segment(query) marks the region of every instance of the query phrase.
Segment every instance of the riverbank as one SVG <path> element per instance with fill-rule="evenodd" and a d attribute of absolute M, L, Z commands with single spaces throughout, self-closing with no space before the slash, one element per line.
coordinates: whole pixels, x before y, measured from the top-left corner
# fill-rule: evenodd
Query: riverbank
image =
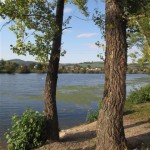
<path fill-rule="evenodd" d="M 130 106 L 130 110 L 133 110 L 131 111 L 127 111 L 126 115 L 124 117 L 124 122 L 125 134 L 131 150 L 135 149 L 140 150 L 146 150 L 150 149 L 150 142 L 149 144 L 150 138 L 150 116 L 149 118 L 150 110 L 150 103 L 145 103 L 141 104 L 137 104 L 133 106 Z M 98 122 L 92 122 L 94 123 L 86 124 L 69 129 L 60 131 L 60 139 L 62 141 L 58 143 L 56 142 L 52 144 L 48 144 L 48 143 L 42 147 L 37 149 L 38 150 L 86 150 L 95 150 L 96 134 L 96 123 Z"/>

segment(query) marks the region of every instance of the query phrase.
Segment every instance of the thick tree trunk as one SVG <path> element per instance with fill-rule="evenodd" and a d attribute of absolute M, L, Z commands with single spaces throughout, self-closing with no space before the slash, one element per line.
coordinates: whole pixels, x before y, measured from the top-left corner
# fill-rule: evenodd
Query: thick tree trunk
<path fill-rule="evenodd" d="M 57 3 L 56 18 L 56 22 L 57 26 L 59 29 L 57 33 L 55 34 L 52 47 L 50 61 L 49 61 L 47 74 L 45 86 L 45 114 L 47 121 L 47 139 L 53 141 L 58 141 L 59 139 L 59 134 L 58 119 L 56 101 L 56 92 L 57 84 L 58 72 L 60 55 L 61 45 L 62 30 L 63 16 L 64 4 L 64 0 L 58 0 Z"/>
<path fill-rule="evenodd" d="M 126 97 L 126 82 L 125 84 L 126 79 L 127 57 L 126 31 L 126 21 L 123 17 L 123 1 L 121 0 L 106 0 L 106 42 L 105 65 L 105 81 L 104 94 L 103 98 L 102 107 L 100 111 L 99 116 L 97 127 L 97 145 L 96 149 L 99 150 L 122 150 L 127 149 L 125 136 L 124 132 L 123 121 L 123 110 Z"/>

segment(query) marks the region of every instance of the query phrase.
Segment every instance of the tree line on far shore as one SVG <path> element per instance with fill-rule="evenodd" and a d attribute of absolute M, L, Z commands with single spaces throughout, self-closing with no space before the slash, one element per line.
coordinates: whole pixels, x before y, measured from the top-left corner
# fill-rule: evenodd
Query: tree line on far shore
<path fill-rule="evenodd" d="M 10 74 L 17 73 L 46 73 L 47 71 L 47 64 L 45 63 L 38 63 L 34 62 L 29 64 L 30 65 L 21 64 L 14 62 L 10 61 L 6 61 L 2 59 L 1 61 L 0 59 L 0 73 L 6 73 Z M 71 64 L 67 65 L 60 65 L 59 69 L 59 73 L 83 73 L 81 74 L 88 73 L 93 73 L 97 74 L 100 73 L 104 73 L 104 68 L 103 66 L 99 67 L 93 67 L 92 65 L 88 65 L 83 67 L 82 65 L 78 64 Z M 149 69 L 148 64 L 146 64 L 142 66 L 138 64 L 129 64 L 128 66 L 127 73 L 130 74 L 138 74 L 136 73 L 150 74 L 150 67 Z M 85 63 L 86 65 L 86 62 Z"/>

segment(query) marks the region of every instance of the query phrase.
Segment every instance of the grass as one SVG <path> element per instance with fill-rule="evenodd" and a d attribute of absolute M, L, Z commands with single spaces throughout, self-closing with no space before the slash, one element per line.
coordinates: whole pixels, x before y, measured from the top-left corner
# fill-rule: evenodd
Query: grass
<path fill-rule="evenodd" d="M 102 62 L 87 62 L 85 63 L 79 63 L 78 65 L 82 67 L 88 67 L 89 65 L 93 68 L 98 67 L 102 67 L 103 68 L 104 67 L 104 63 Z"/>
<path fill-rule="evenodd" d="M 130 92 L 128 96 L 125 104 L 124 113 L 125 116 L 128 116 L 129 120 L 130 119 L 136 120 L 134 119 L 141 120 L 149 120 L 150 118 L 150 85 L 148 85 L 143 87 L 142 87 L 138 89 L 134 89 L 134 90 Z M 87 122 L 92 122 L 96 120 L 97 120 L 98 116 L 98 112 L 97 111 L 95 112 L 89 112 L 87 115 Z"/>
<path fill-rule="evenodd" d="M 129 102 L 126 102 L 125 106 L 124 117 L 127 119 L 137 121 L 150 120 L 150 102 L 139 104 L 133 104 Z M 97 120 L 99 112 L 98 110 L 96 111 L 88 112 L 87 117 L 87 122 L 89 123 Z"/>
<path fill-rule="evenodd" d="M 139 104 L 133 104 L 129 102 L 126 102 L 125 107 L 125 118 L 128 119 L 135 120 L 139 121 L 138 120 L 142 121 L 143 120 L 149 120 L 150 118 L 150 102 L 143 103 Z M 130 112 L 128 113 L 126 115 L 126 112 Z"/>

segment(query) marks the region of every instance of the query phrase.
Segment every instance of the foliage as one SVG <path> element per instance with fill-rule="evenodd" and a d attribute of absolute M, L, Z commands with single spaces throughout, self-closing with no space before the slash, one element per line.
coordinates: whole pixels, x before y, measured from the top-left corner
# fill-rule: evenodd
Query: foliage
<path fill-rule="evenodd" d="M 93 122 L 97 120 L 99 116 L 99 112 L 101 112 L 99 110 L 101 107 L 102 109 L 102 97 L 99 102 L 99 108 L 98 110 L 92 111 L 88 111 L 86 119 L 87 122 L 89 123 Z"/>
<path fill-rule="evenodd" d="M 128 19 L 128 44 L 130 48 L 134 46 L 140 47 L 141 49 L 142 54 L 140 59 L 137 61 L 141 64 L 145 63 L 146 62 L 150 62 L 150 25 L 149 21 L 150 15 L 150 1 L 148 0 L 138 0 L 140 1 L 132 0 L 126 0 L 126 12 Z M 134 53 L 132 56 L 137 57 L 138 57 L 139 54 Z"/>
<path fill-rule="evenodd" d="M 99 111 L 99 110 L 95 111 L 88 112 L 86 120 L 89 124 L 90 123 L 96 121 L 98 119 Z"/>
<path fill-rule="evenodd" d="M 0 73 L 15 73 L 18 67 L 18 64 L 8 61 L 0 60 Z"/>
<path fill-rule="evenodd" d="M 141 51 L 142 53 L 142 58 L 138 59 L 138 63 L 142 65 L 146 62 L 148 62 L 150 64 L 150 46 L 149 48 L 148 44 L 145 44 L 142 49 Z M 149 66 L 150 69 L 150 65 Z"/>
<path fill-rule="evenodd" d="M 0 13 L 3 18 L 9 17 L 12 23 L 10 30 L 14 32 L 17 38 L 16 44 L 15 46 L 11 45 L 11 49 L 16 53 L 20 55 L 25 55 L 28 53 L 31 55 L 35 56 L 41 61 L 47 61 L 51 48 L 51 43 L 53 39 L 54 33 L 58 31 L 58 29 L 55 22 L 55 16 L 54 12 L 55 6 L 55 2 L 44 2 L 40 0 L 34 0 L 30 1 L 26 0 L 15 0 L 13 1 L 5 0 L 5 3 L 0 3 Z M 28 37 L 32 37 L 35 39 L 33 40 L 32 40 Z"/>
<path fill-rule="evenodd" d="M 0 73 L 46 73 L 47 69 L 47 64 L 45 63 L 41 63 L 33 62 L 26 64 L 27 63 L 21 64 L 17 62 L 9 61 L 0 60 Z M 93 73 L 96 74 L 100 73 L 104 73 L 104 64 L 101 62 L 83 62 L 85 63 L 73 64 L 61 65 L 59 68 L 59 73 L 91 73 L 89 74 Z M 143 64 L 143 62 L 138 62 L 142 64 L 143 65 L 135 64 L 129 64 L 128 67 L 127 73 L 132 74 L 139 73 L 150 74 L 150 64 L 148 63 Z"/>
<path fill-rule="evenodd" d="M 124 115 L 126 115 L 137 111 L 138 109 L 138 111 L 140 110 L 137 108 L 135 109 L 133 104 L 137 104 L 150 102 L 150 85 L 146 85 L 148 86 L 141 87 L 140 89 L 135 89 L 135 90 L 130 92 L 128 97 L 127 98 L 124 110 Z M 88 123 L 96 121 L 98 119 L 99 111 L 100 110 L 95 110 L 97 111 L 90 111 L 87 113 L 87 117 L 86 120 Z M 149 112 L 147 111 L 149 110 L 147 107 L 146 110 L 143 109 L 139 111 L 144 112 L 143 113 Z M 100 102 L 100 106 L 101 108 L 101 104 Z"/>
<path fill-rule="evenodd" d="M 12 118 L 13 124 L 11 128 L 7 130 L 9 131 L 5 133 L 7 141 L 8 146 L 8 150 L 19 150 L 19 149 L 23 150 L 27 150 L 35 148 L 41 146 L 45 141 L 45 137 L 44 137 L 46 129 L 46 124 L 44 115 L 36 111 L 34 111 L 30 109 L 29 109 L 25 111 L 19 119 L 15 114 Z"/>
<path fill-rule="evenodd" d="M 21 66 L 23 65 L 19 66 L 16 72 L 19 73 L 30 73 L 30 71 L 28 67 L 28 66 L 25 65 Z"/>
<path fill-rule="evenodd" d="M 150 102 L 150 85 L 144 87 L 142 87 L 139 89 L 134 89 L 134 90 L 130 92 L 129 96 L 127 97 L 127 101 L 132 103 L 135 104 L 141 103 Z"/>
<path fill-rule="evenodd" d="M 89 16 L 88 9 L 88 7 L 86 5 L 88 1 L 89 0 L 65 0 L 66 3 L 72 3 L 79 8 L 79 9 L 85 16 Z"/>
<path fill-rule="evenodd" d="M 136 46 L 141 49 L 141 53 L 142 53 L 140 60 L 138 62 L 142 63 L 149 62 L 150 62 L 150 25 L 149 21 L 150 15 L 150 1 L 148 0 L 138 0 L 140 1 L 134 0 L 125 0 L 124 3 L 124 12 L 125 16 L 123 16 L 127 21 L 127 37 L 128 47 L 131 48 L 134 46 Z M 102 35 L 105 39 L 105 14 L 103 14 L 98 10 L 96 9 L 94 14 L 93 16 L 93 20 L 96 26 L 97 25 L 99 27 L 102 33 Z M 137 58 L 139 54 L 140 53 L 135 53 L 130 55 L 131 58 L 135 57 Z"/>
<path fill-rule="evenodd" d="M 57 1 L 53 0 L 50 2 L 48 0 L 44 1 L 38 0 L 34 0 L 30 1 L 26 0 L 17 0 L 9 1 L 11 0 L 6 0 L 3 2 L 0 1 L 0 15 L 4 20 L 7 16 L 8 17 L 10 21 L 8 23 L 12 22 L 11 23 L 11 25 L 10 30 L 13 31 L 16 36 L 17 40 L 16 41 L 16 45 L 11 45 L 11 50 L 12 48 L 13 52 L 18 54 L 19 55 L 25 55 L 28 53 L 33 56 L 34 56 L 40 61 L 48 62 L 49 56 L 51 53 L 53 40 L 55 35 L 60 33 L 56 22 L 56 17 L 55 10 L 57 3 Z M 69 0 L 65 2 L 67 3 L 68 2 L 72 3 L 78 7 L 85 16 L 88 16 L 87 8 L 86 4 L 88 0 Z M 64 30 L 69 22 L 71 18 L 70 16 L 64 21 L 63 26 Z M 61 55 L 63 56 L 66 52 L 67 51 L 62 51 Z"/>
<path fill-rule="evenodd" d="M 105 14 L 103 14 L 96 9 L 95 8 L 95 13 L 94 13 L 92 18 L 96 26 L 97 25 L 98 26 L 102 34 L 102 37 L 105 37 Z M 96 45 L 97 45 L 97 44 L 96 43 Z"/>

